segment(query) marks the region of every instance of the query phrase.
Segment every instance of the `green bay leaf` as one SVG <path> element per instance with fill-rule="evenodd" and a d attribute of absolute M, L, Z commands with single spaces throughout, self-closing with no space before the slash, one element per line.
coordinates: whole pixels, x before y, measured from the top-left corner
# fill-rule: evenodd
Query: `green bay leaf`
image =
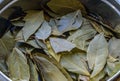
<path fill-rule="evenodd" d="M 92 78 L 98 74 L 99 74 L 100 70 L 101 72 L 104 67 L 106 63 L 108 55 L 108 44 L 104 36 L 105 35 L 101 33 L 101 34 L 96 35 L 92 41 L 90 42 L 87 52 L 87 58 L 89 66 L 90 69 L 93 70 L 92 75 L 91 73 L 91 78 Z"/>
<path fill-rule="evenodd" d="M 18 49 L 16 48 L 14 48 L 12 53 L 10 55 L 7 60 L 7 63 L 10 74 L 10 78 L 14 81 L 29 81 L 30 78 L 29 67 L 27 63 L 27 60 L 23 53 Z"/>

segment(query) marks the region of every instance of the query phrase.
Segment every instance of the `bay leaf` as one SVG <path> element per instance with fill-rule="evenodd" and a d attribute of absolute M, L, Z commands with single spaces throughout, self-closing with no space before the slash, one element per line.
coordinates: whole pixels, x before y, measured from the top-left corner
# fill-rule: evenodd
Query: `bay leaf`
<path fill-rule="evenodd" d="M 61 65 L 69 71 L 75 73 L 84 75 L 89 76 L 90 75 L 87 69 L 85 60 L 81 58 L 81 54 L 83 53 L 73 53 L 75 54 L 72 53 L 70 54 L 66 54 L 62 56 L 60 61 Z"/>
<path fill-rule="evenodd" d="M 57 23 L 58 21 L 55 19 L 50 19 L 50 22 L 49 23 L 52 29 L 52 35 L 59 36 L 63 34 L 58 30 Z"/>
<path fill-rule="evenodd" d="M 30 70 L 30 81 L 38 81 L 38 75 L 39 77 L 37 70 L 36 71 L 36 67 L 33 63 L 32 60 L 28 59 L 28 62 Z"/>
<path fill-rule="evenodd" d="M 35 34 L 36 38 L 43 40 L 47 39 L 51 34 L 51 30 L 52 31 L 50 26 L 47 21 L 44 21 L 41 26 Z"/>
<path fill-rule="evenodd" d="M 37 48 L 41 48 L 34 39 L 33 40 L 29 40 L 28 39 L 27 44 L 29 44 L 34 47 Z"/>
<path fill-rule="evenodd" d="M 38 52 L 37 53 L 33 52 L 35 56 L 36 54 L 37 57 L 41 57 L 47 60 L 60 70 L 68 80 L 69 81 L 73 81 L 69 74 L 68 73 L 59 63 L 59 62 L 56 61 L 53 57 L 47 56 Z M 35 63 L 38 67 L 39 72 L 42 68 L 40 68 L 41 66 L 39 61 L 34 58 L 33 59 Z M 48 65 L 49 65 L 49 64 L 48 63 Z M 39 66 L 40 66 L 40 67 L 39 68 Z M 47 66 L 46 65 L 46 67 L 47 67 Z M 41 73 L 42 73 L 42 72 L 41 71 Z M 53 77 L 54 77 L 54 76 L 53 75 Z"/>
<path fill-rule="evenodd" d="M 74 12 L 73 12 L 61 17 L 58 22 L 57 24 L 58 28 L 58 30 L 62 33 L 72 30 L 75 30 L 81 27 L 83 19 L 81 13 L 81 12 L 82 11 L 78 10 Z"/>
<path fill-rule="evenodd" d="M 56 0 L 51 0 L 51 1 L 47 3 L 48 7 L 54 12 L 60 15 L 64 15 L 71 12 L 75 11 L 79 9 L 85 13 L 86 13 L 84 6 L 82 5 L 80 1 L 76 0 L 58 0 L 60 1 Z"/>
<path fill-rule="evenodd" d="M 16 48 L 14 48 L 12 53 L 10 55 L 7 60 L 7 63 L 10 74 L 10 78 L 14 81 L 29 81 L 30 78 L 29 67 L 27 63 L 27 60 L 23 53 L 18 49 Z"/>
<path fill-rule="evenodd" d="M 16 41 L 19 42 L 24 42 L 25 41 L 23 35 L 23 29 L 21 29 L 17 34 L 15 38 Z"/>
<path fill-rule="evenodd" d="M 113 38 L 109 40 L 109 54 L 115 58 L 119 58 L 120 60 L 120 39 L 114 38 Z"/>
<path fill-rule="evenodd" d="M 59 62 L 61 57 L 61 55 L 60 54 L 56 54 L 52 48 L 52 47 L 49 41 L 46 42 L 47 50 L 49 54 L 50 55 L 54 58 Z"/>
<path fill-rule="evenodd" d="M 13 21 L 12 24 L 16 26 L 24 26 L 25 22 L 21 20 L 16 20 L 18 21 Z"/>
<path fill-rule="evenodd" d="M 31 51 L 35 49 L 35 47 L 25 42 L 17 42 L 15 47 L 17 48 L 22 52 L 26 54 L 27 53 L 29 53 L 26 51 Z"/>
<path fill-rule="evenodd" d="M 37 66 L 42 68 L 40 70 L 42 71 L 43 77 L 45 80 L 46 81 L 69 81 L 64 75 L 55 65 L 45 58 L 36 56 L 35 55 L 34 59 L 37 63 L 38 65 L 38 62 L 40 66 Z"/>
<path fill-rule="evenodd" d="M 41 24 L 43 23 L 44 19 L 43 11 L 34 11 L 36 12 L 32 12 L 26 15 L 28 16 L 25 17 L 25 21 L 26 21 L 24 26 L 23 29 L 23 36 L 25 41 L 27 41 L 28 38 L 37 31 Z"/>
<path fill-rule="evenodd" d="M 106 73 L 105 73 L 103 69 L 99 74 L 89 80 L 92 81 L 99 81 L 104 78 Z"/>
<path fill-rule="evenodd" d="M 93 21 L 91 21 L 92 26 L 93 26 L 98 33 L 100 33 L 104 32 L 105 36 L 107 37 L 114 36 L 111 31 L 105 28 L 97 23 Z"/>
<path fill-rule="evenodd" d="M 0 48 L 1 52 L 0 50 L 0 55 L 3 59 L 7 57 L 5 56 L 8 55 L 12 52 L 12 50 L 15 44 L 15 41 L 14 36 L 12 36 L 10 32 L 7 32 L 0 40 Z"/>
<path fill-rule="evenodd" d="M 100 73 L 98 72 L 101 72 L 104 67 L 105 66 L 108 55 L 108 44 L 104 36 L 105 35 L 101 33 L 101 34 L 96 35 L 92 41 L 90 42 L 87 52 L 87 56 L 88 64 L 90 69 L 93 70 L 92 75 L 91 73 L 91 78 L 92 78 L 98 74 Z"/>
<path fill-rule="evenodd" d="M 119 61 L 113 57 L 112 56 L 108 56 L 110 57 L 107 59 L 107 64 L 105 68 L 105 72 L 107 73 L 109 77 L 111 77 L 120 70 L 120 61 Z"/>
<path fill-rule="evenodd" d="M 45 50 L 47 50 L 47 46 L 46 45 L 42 40 L 38 40 L 36 37 L 35 40 L 38 46 L 44 49 Z"/>
<path fill-rule="evenodd" d="M 70 36 L 67 38 L 67 40 L 75 44 L 77 47 L 78 48 L 82 50 L 88 51 L 87 50 L 87 48 L 89 44 L 89 41 L 86 40 L 89 40 L 95 36 L 96 32 L 95 30 L 91 28 L 90 30 L 90 28 L 88 29 L 82 28 L 84 29 L 80 29 L 75 32 Z M 88 26 L 88 25 L 87 24 L 87 26 Z"/>
<path fill-rule="evenodd" d="M 60 38 L 50 38 L 50 43 L 52 47 L 56 54 L 57 53 L 67 51 L 71 51 L 74 47 L 75 49 L 75 45 L 72 43 L 64 39 Z"/>

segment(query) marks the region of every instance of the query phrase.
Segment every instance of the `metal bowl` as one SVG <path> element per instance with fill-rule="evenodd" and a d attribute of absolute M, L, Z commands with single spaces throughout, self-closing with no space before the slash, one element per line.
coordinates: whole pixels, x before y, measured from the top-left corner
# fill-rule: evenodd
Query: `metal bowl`
<path fill-rule="evenodd" d="M 120 25 L 120 0 L 78 0 L 81 1 L 83 3 L 88 10 L 89 12 L 100 15 L 103 18 L 110 23 L 111 23 L 111 24 L 113 28 L 117 26 L 118 25 Z M 0 0 L 0 16 L 5 17 L 3 18 L 8 18 L 9 16 L 12 12 L 11 6 L 12 7 L 17 6 L 21 6 L 19 7 L 23 8 L 23 10 L 36 9 L 41 9 L 40 6 L 41 3 L 44 4 L 48 1 L 50 0 Z M 113 81 L 120 75 L 120 71 L 117 73 L 112 77 L 107 81 Z M 10 80 L 6 80 L 4 81 L 8 81 Z"/>

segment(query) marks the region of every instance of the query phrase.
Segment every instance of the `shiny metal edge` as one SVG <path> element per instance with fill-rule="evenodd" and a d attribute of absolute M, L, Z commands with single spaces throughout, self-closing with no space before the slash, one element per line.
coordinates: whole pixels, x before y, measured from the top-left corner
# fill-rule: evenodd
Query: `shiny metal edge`
<path fill-rule="evenodd" d="M 120 73 L 120 69 L 118 72 L 109 79 L 106 81 L 114 81 L 118 76 L 119 78 Z"/>
<path fill-rule="evenodd" d="M 0 71 L 0 81 L 2 80 L 3 81 L 13 81 L 5 75 L 5 74 Z"/>
<path fill-rule="evenodd" d="M 113 4 L 106 0 L 100 0 L 110 6 L 112 9 L 113 7 L 113 9 L 120 17 L 120 12 Z"/>

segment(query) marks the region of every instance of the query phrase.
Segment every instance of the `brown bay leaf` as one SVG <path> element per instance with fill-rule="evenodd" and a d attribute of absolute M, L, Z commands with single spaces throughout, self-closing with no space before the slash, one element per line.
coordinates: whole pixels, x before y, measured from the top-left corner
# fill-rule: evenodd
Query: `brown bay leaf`
<path fill-rule="evenodd" d="M 106 60 L 108 56 L 108 44 L 105 38 L 104 39 L 104 34 L 101 33 L 101 34 L 95 36 L 93 40 L 90 42 L 87 52 L 87 58 L 89 66 L 90 69 L 93 70 L 92 75 L 91 73 L 91 78 L 92 78 L 98 74 L 99 74 L 100 70 L 101 72 L 104 67 L 106 63 Z"/>

